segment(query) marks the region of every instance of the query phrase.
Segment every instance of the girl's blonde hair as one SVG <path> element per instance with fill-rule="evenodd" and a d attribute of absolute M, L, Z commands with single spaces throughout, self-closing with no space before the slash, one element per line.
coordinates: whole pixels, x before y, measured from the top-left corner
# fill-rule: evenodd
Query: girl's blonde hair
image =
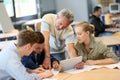
<path fill-rule="evenodd" d="M 91 33 L 89 34 L 94 34 L 95 30 L 94 27 L 95 26 L 85 21 L 82 22 L 80 22 L 75 25 L 75 27 L 82 27 L 84 31 L 89 31 Z"/>

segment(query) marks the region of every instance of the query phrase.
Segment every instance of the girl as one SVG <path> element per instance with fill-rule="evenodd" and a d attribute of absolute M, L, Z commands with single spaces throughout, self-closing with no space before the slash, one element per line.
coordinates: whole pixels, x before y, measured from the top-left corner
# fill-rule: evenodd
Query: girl
<path fill-rule="evenodd" d="M 115 63 L 119 61 L 117 56 L 115 55 L 111 49 L 107 48 L 108 47 L 104 45 L 101 41 L 97 41 L 94 37 L 93 35 L 94 31 L 94 26 L 90 24 L 87 22 L 81 22 L 75 25 L 75 33 L 78 40 L 78 41 L 75 46 L 78 56 L 82 56 L 83 58 L 83 62 L 88 65 L 95 65 L 102 64 L 100 65 L 105 64 L 110 64 Z M 77 68 L 81 68 L 81 63 L 78 64 L 74 66 Z"/>

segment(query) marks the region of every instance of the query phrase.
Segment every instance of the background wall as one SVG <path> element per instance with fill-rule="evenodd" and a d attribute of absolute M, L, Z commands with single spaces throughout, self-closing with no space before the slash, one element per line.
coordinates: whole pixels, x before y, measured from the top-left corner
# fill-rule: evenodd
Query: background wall
<path fill-rule="evenodd" d="M 74 14 L 75 18 L 75 21 L 88 21 L 88 4 L 87 0 L 56 0 L 56 3 L 57 11 L 59 11 L 64 8 L 68 8 L 71 9 Z"/>

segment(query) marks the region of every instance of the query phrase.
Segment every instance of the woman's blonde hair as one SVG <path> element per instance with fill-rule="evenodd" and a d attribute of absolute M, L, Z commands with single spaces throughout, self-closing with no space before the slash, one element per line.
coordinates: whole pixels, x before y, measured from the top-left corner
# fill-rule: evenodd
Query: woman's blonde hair
<path fill-rule="evenodd" d="M 80 22 L 75 25 L 75 27 L 82 27 L 84 31 L 89 31 L 91 33 L 89 34 L 94 34 L 95 30 L 94 27 L 95 26 L 85 21 L 82 22 Z"/>

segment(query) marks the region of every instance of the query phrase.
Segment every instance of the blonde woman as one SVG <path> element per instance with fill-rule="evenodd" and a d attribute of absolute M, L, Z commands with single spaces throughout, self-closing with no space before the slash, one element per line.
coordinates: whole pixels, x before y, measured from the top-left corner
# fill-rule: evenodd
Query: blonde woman
<path fill-rule="evenodd" d="M 81 22 L 77 24 L 76 24 L 74 28 L 75 28 L 75 33 L 78 41 L 75 46 L 77 54 L 79 55 L 77 56 L 82 56 L 83 58 L 83 62 L 88 65 L 93 65 L 102 64 L 100 65 L 105 64 L 110 64 L 115 63 L 119 61 L 117 56 L 113 53 L 113 51 L 106 46 L 100 41 L 97 41 L 92 35 L 94 32 L 94 26 L 87 22 Z M 79 68 L 83 67 L 83 63 L 80 63 L 78 64 L 74 67 Z"/>

